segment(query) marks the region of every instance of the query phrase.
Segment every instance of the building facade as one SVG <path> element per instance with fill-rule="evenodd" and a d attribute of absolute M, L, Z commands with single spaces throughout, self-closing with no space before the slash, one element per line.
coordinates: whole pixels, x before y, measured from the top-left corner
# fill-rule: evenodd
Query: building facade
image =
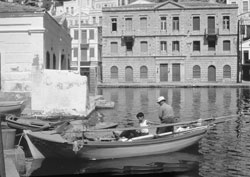
<path fill-rule="evenodd" d="M 237 5 L 229 5 L 213 2 L 188 1 L 184 2 L 178 2 L 168 1 L 160 3 L 154 3 L 145 0 L 144 3 L 136 1 L 127 6 L 103 8 L 103 53 L 102 57 L 103 71 L 103 82 L 106 83 L 140 82 L 145 83 L 176 82 L 236 82 L 237 72 Z"/>
<path fill-rule="evenodd" d="M 2 91 L 17 92 L 29 92 L 32 90 L 31 83 L 32 77 L 31 72 L 33 64 L 39 64 L 39 67 L 47 69 L 61 70 L 68 69 L 71 59 L 71 38 L 64 23 L 60 24 L 43 9 L 39 8 L 10 3 L 0 2 L 1 7 L 0 14 L 0 36 L 1 40 L 0 45 L 0 73 L 1 89 Z"/>
<path fill-rule="evenodd" d="M 79 69 L 81 74 L 88 77 L 89 88 L 90 94 L 96 94 L 96 86 L 97 82 L 102 82 L 102 57 L 101 59 L 102 51 L 102 7 L 115 7 L 122 4 L 126 4 L 130 1 L 126 0 L 85 0 L 83 1 L 75 0 L 63 2 L 63 6 L 57 8 L 55 16 L 65 15 L 68 25 L 72 39 L 72 47 L 71 56 L 72 60 L 71 65 L 71 69 L 75 70 Z"/>

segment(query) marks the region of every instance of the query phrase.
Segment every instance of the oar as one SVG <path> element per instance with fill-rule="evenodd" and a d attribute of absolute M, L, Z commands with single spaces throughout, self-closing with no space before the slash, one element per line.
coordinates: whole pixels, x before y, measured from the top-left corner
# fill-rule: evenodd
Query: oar
<path fill-rule="evenodd" d="M 193 120 L 195 121 L 190 121 L 175 123 L 166 124 L 162 124 L 155 126 L 149 126 L 146 128 L 151 128 L 166 127 L 173 126 L 184 125 L 193 124 L 198 122 L 201 120 Z M 92 131 L 90 132 L 98 132 L 113 131 L 117 131 L 132 130 L 141 129 L 145 129 L 145 127 L 134 127 L 130 128 L 120 128 L 110 129 L 106 129 L 90 130 L 89 129 L 85 131 L 84 132 Z M 224 118 L 235 117 L 239 115 L 229 115 L 227 116 L 223 116 L 214 118 L 212 117 L 213 118 L 200 119 L 203 121 L 214 121 L 219 120 Z"/>

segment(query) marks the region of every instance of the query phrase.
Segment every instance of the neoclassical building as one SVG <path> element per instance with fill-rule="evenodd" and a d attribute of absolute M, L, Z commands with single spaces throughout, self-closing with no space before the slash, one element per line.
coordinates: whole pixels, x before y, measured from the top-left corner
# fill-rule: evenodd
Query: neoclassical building
<path fill-rule="evenodd" d="M 0 56 L 0 75 L 1 91 L 10 92 L 31 92 L 32 78 L 31 71 L 32 73 L 32 66 L 39 65 L 41 68 L 55 70 L 67 70 L 70 68 L 71 56 L 71 37 L 68 31 L 66 21 L 59 18 L 55 19 L 47 13 L 44 9 L 12 3 L 0 2 Z"/>
<path fill-rule="evenodd" d="M 103 28 L 102 32 L 103 44 L 102 58 L 103 74 L 103 83 L 125 83 L 123 82 L 146 83 L 175 82 L 236 82 L 237 74 L 237 4 L 228 5 L 222 3 L 198 1 L 183 1 L 177 2 L 171 1 L 167 1 L 159 3 L 143 0 L 139 0 L 128 5 L 117 7 L 108 7 L 103 9 Z"/>

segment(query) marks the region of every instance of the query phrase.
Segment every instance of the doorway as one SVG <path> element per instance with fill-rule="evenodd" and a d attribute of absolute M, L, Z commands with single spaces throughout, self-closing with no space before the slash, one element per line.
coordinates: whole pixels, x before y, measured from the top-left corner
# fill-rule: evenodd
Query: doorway
<path fill-rule="evenodd" d="M 133 68 L 131 66 L 127 66 L 125 69 L 125 81 L 128 82 L 133 82 Z"/>
<path fill-rule="evenodd" d="M 172 73 L 173 71 L 172 76 L 172 81 L 180 81 L 180 64 L 178 63 L 176 63 L 172 65 Z"/>
<path fill-rule="evenodd" d="M 160 64 L 160 80 L 161 82 L 168 81 L 168 64 Z"/>
<path fill-rule="evenodd" d="M 208 81 L 211 82 L 217 81 L 216 80 L 216 70 L 215 66 L 212 65 L 208 67 Z"/>

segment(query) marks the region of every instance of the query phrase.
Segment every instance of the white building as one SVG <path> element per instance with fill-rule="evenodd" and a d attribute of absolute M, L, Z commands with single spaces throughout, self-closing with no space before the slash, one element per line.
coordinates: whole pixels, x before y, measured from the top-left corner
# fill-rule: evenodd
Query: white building
<path fill-rule="evenodd" d="M 0 73 L 1 89 L 2 91 L 21 92 L 31 92 L 31 73 L 33 64 L 38 63 L 40 67 L 48 69 L 64 70 L 69 68 L 69 64 L 71 60 L 71 39 L 64 20 L 61 25 L 45 11 L 43 9 L 11 3 L 0 2 L 0 24 L 0 39 L 1 37 L 0 46 Z"/>

